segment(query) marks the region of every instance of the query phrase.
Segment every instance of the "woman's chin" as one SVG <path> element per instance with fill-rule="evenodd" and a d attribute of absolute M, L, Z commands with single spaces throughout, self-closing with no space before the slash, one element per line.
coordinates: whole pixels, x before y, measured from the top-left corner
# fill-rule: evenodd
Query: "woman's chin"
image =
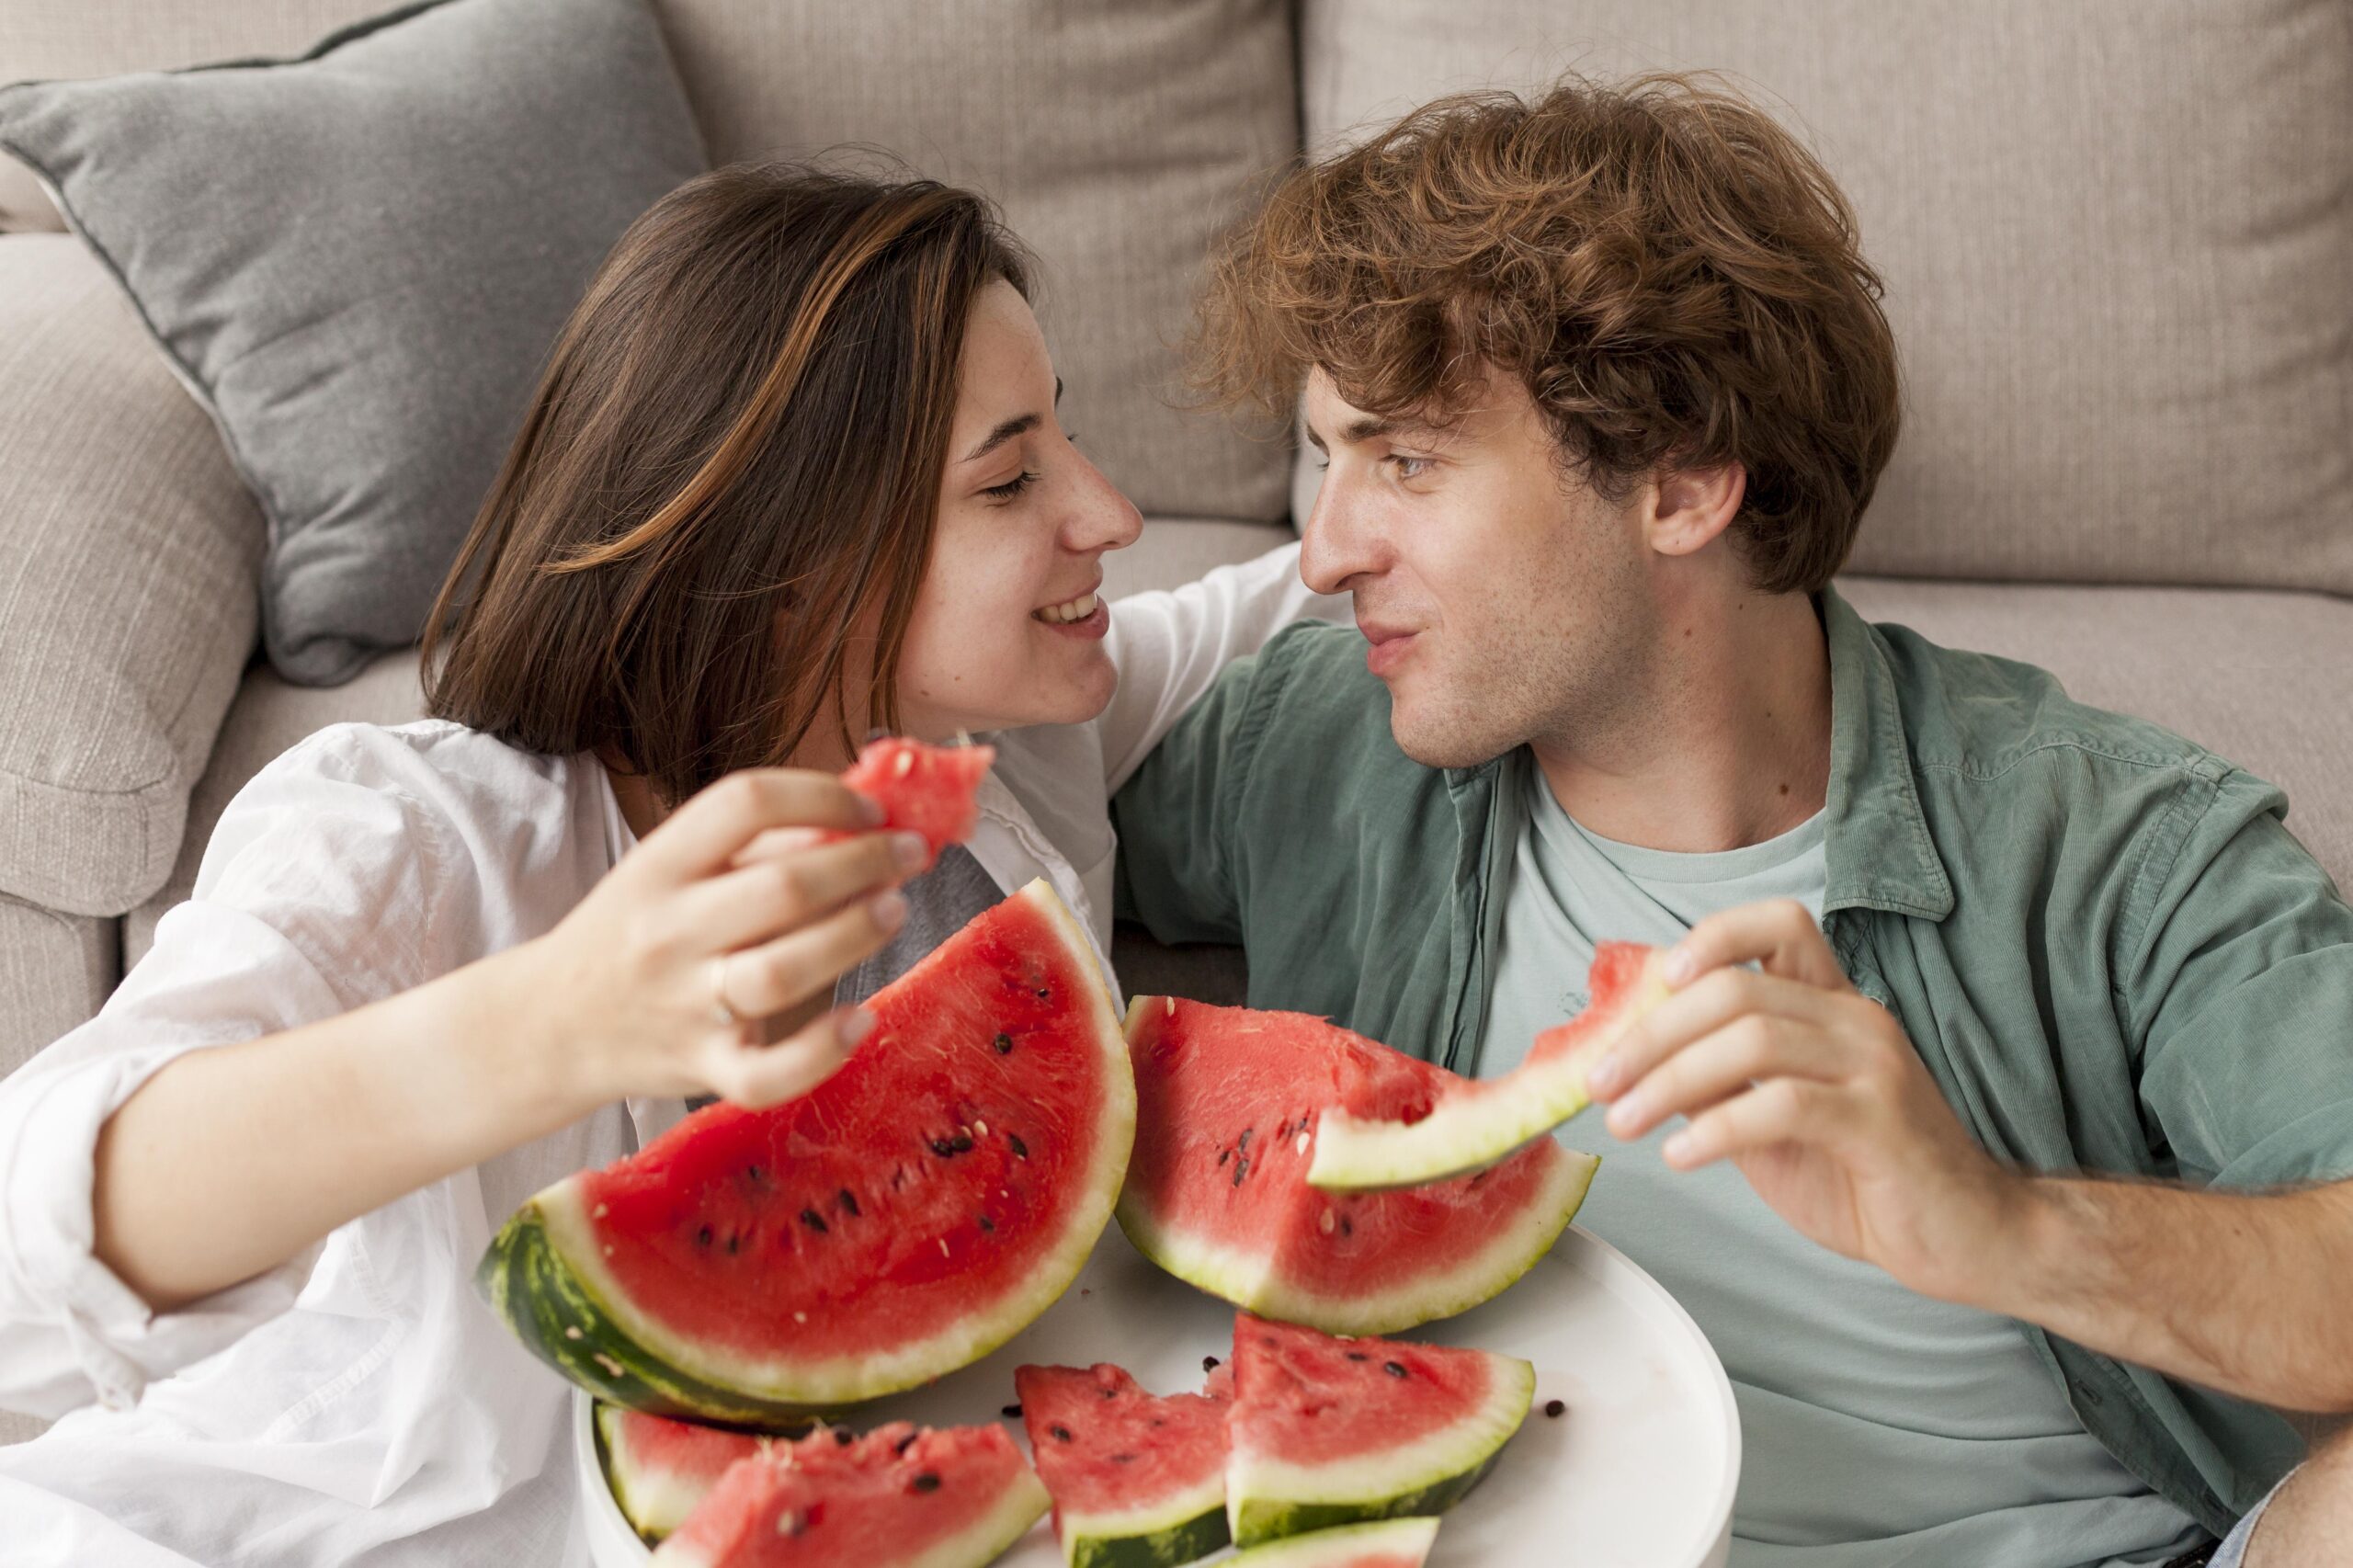
<path fill-rule="evenodd" d="M 907 729 L 918 738 L 936 741 L 954 739 L 955 735 L 1049 725 L 1086 723 L 1102 715 L 1117 688 L 1117 676 L 1108 658 L 1099 660 L 1100 667 L 1049 682 L 1042 680 L 1017 693 L 1008 693 L 1006 704 L 970 708 L 952 714 L 907 714 Z"/>

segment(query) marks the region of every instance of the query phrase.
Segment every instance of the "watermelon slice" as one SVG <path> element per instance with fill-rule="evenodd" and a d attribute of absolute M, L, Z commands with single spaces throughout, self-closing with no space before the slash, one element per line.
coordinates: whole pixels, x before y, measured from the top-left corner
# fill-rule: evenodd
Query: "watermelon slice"
<path fill-rule="evenodd" d="M 948 845 L 969 839 L 977 820 L 976 790 L 995 757 L 995 748 L 982 744 L 943 748 L 904 737 L 886 737 L 866 744 L 850 767 L 841 775 L 844 784 L 884 807 L 887 828 L 917 832 L 926 838 L 931 851 L 926 870 Z"/>
<path fill-rule="evenodd" d="M 1001 1554 L 1048 1509 L 1048 1494 L 1003 1427 L 994 1426 L 927 1431 L 897 1422 L 840 1446 L 824 1432 L 770 1453 L 741 1458 L 726 1471 L 699 1508 L 663 1542 L 651 1561 L 663 1568 L 979 1568 Z"/>
<path fill-rule="evenodd" d="M 1293 1325 L 1267 1322 L 1238 1313 L 1234 1339 L 1236 1396 L 1230 1414 L 1227 1502 L 1233 1538 L 1241 1546 L 1361 1520 L 1440 1514 L 1483 1477 L 1528 1414 L 1535 1387 L 1534 1369 L 1526 1361 L 1483 1350 L 1365 1338 L 1337 1338 Z"/>
<path fill-rule="evenodd" d="M 596 1405 L 596 1421 L 608 1482 L 616 1502 L 633 1528 L 649 1540 L 658 1540 L 681 1525 L 736 1460 L 767 1451 L 773 1439 L 632 1411 L 600 1402 Z"/>
<path fill-rule="evenodd" d="M 1108 1220 L 1133 1137 L 1134 1093 L 1128 1057 L 1089 939 L 1041 881 L 974 919 L 869 1003 L 879 1023 L 847 1064 L 806 1097 L 756 1112 L 721 1104 L 699 1110 L 631 1157 L 561 1181 L 528 1201 L 504 1226 L 476 1273 L 482 1291 L 529 1348 L 599 1398 L 652 1413 L 773 1427 L 926 1381 L 983 1356 L 1038 1316 L 1074 1278 Z"/>
<path fill-rule="evenodd" d="M 1371 1117 L 1425 1108 L 1461 1079 L 1318 1018 L 1146 996 L 1133 1002 L 1126 1023 L 1138 1094 L 1138 1129 L 1118 1219 L 1139 1250 L 1175 1276 L 1250 1311 L 1341 1333 L 1387 1333 L 1468 1310 L 1505 1290 L 1550 1247 L 1580 1205 L 1598 1162 L 1544 1140 L 1479 1176 L 1401 1191 L 1324 1194 L 1306 1186 L 1311 1150 L 1341 1104 Z"/>
<path fill-rule="evenodd" d="M 1437 1535 L 1439 1521 L 1432 1517 L 1381 1520 L 1320 1530 L 1267 1542 L 1241 1552 L 1227 1561 L 1223 1568 L 1422 1568 Z"/>
<path fill-rule="evenodd" d="M 1542 1135 L 1587 1107 L 1586 1073 L 1627 1030 L 1669 994 L 1662 974 L 1664 951 L 1634 943 L 1598 943 L 1589 971 L 1590 1004 L 1578 1017 L 1539 1035 L 1520 1065 L 1502 1077 L 1474 1082 L 1455 1080 L 1424 1114 L 1394 1119 L 1363 1119 L 1347 1108 L 1323 1119 L 1307 1179 L 1313 1187 L 1332 1191 L 1411 1186 L 1482 1169 Z"/>
<path fill-rule="evenodd" d="M 1111 1568 L 1189 1562 L 1228 1543 L 1225 1504 L 1226 1408 L 1224 1401 L 1200 1394 L 1153 1397 L 1119 1366 L 1098 1364 L 1089 1368 L 1023 1366 L 1016 1369 L 1016 1386 L 1039 1473 L 1052 1497 L 1057 1535 L 1070 1568 Z M 1222 1365 L 1211 1374 L 1215 1388 Z"/>

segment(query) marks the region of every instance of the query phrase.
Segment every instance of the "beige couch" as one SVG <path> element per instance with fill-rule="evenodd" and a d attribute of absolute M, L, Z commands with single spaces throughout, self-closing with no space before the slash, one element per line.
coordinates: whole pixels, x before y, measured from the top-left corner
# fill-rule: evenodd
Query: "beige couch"
<path fill-rule="evenodd" d="M 1959 0 L 1884 8 L 1804 0 L 1001 0 L 988 6 L 923 0 L 655 0 L 715 161 L 862 140 L 995 194 L 1045 262 L 1045 309 L 1076 428 L 1155 524 L 1110 566 L 1114 590 L 1174 582 L 1287 537 L 1286 512 L 1313 482 L 1288 452 L 1172 408 L 1176 339 L 1201 249 L 1251 174 L 1448 88 L 1661 67 L 1728 69 L 1802 131 L 1854 198 L 1903 349 L 1909 403 L 1904 435 L 1843 586 L 1865 614 L 2056 669 L 2077 696 L 2178 728 L 2284 786 L 2296 829 L 2343 884 L 2353 878 L 2353 10 L 2334 0 Z M 261 522 L 203 415 L 167 374 L 128 306 L 19 170 L 0 157 L 0 1072 L 93 1013 L 189 884 L 212 821 L 256 767 L 318 725 L 416 714 L 415 656 L 390 655 L 343 689 L 297 690 L 252 664 Z M 0 0 L 0 78 L 99 74 L 292 50 L 384 0 Z"/>

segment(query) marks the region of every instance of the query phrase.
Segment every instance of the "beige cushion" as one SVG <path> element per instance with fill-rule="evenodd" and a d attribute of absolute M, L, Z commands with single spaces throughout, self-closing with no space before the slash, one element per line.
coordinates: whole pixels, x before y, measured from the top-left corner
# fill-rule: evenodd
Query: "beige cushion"
<path fill-rule="evenodd" d="M 1605 77 L 1652 68 L 1721 68 L 1740 74 L 1809 140 L 1858 206 L 1866 252 L 1883 271 L 1908 387 L 1904 433 L 1858 544 L 1856 570 L 1913 575 L 2353 588 L 2353 14 L 2338 0 L 1953 0 L 1862 8 L 1816 0 L 1302 0 L 1302 92 L 1309 138 L 1318 143 L 1456 87 L 1540 83 L 1569 65 Z"/>
<path fill-rule="evenodd" d="M 262 522 L 206 416 L 173 379 L 118 287 L 75 240 L 58 234 L 0 235 L 0 892 L 75 915 L 119 915 L 162 885 L 177 851 L 186 800 L 253 642 Z"/>
<path fill-rule="evenodd" d="M 15 899 L 0 897 L 0 1076 L 6 1075 L 40 1049 L 74 1028 L 95 1013 L 119 979 L 118 921 L 64 915 Z"/>
<path fill-rule="evenodd" d="M 1288 450 L 1242 437 L 1223 418 L 1176 412 L 1176 340 L 1189 319 L 1189 297 L 1211 236 L 1248 179 L 1296 150 L 1295 88 L 1290 7 L 1280 0 L 1005 1 L 981 6 L 898 0 L 780 6 L 770 0 L 664 0 L 665 28 L 715 164 L 763 153 L 801 156 L 844 142 L 872 142 L 937 176 L 974 186 L 999 200 L 1012 226 L 1042 259 L 1041 314 L 1067 389 L 1064 419 L 1091 455 L 1146 513 L 1273 520 L 1284 516 Z"/>
<path fill-rule="evenodd" d="M 1858 577 L 1840 580 L 1840 589 L 1867 619 L 1898 621 L 1945 645 L 1992 653 L 2038 665 L 2059 676 L 2075 699 L 2151 720 L 2199 743 L 2281 788 L 2290 801 L 2287 824 L 2345 891 L 2353 892 L 2353 725 L 2347 725 L 2348 672 L 2353 672 L 2353 603 L 2320 595 L 2272 592 L 1936 583 Z"/>
<path fill-rule="evenodd" d="M 384 0 L 207 0 L 202 5 L 176 0 L 0 0 L 0 84 L 37 78 L 80 78 L 145 70 L 161 70 L 243 57 L 298 53 L 336 28 L 390 8 Z M 63 230 L 62 220 L 28 171 L 20 164 L 0 152 L 0 233 L 15 230 Z"/>

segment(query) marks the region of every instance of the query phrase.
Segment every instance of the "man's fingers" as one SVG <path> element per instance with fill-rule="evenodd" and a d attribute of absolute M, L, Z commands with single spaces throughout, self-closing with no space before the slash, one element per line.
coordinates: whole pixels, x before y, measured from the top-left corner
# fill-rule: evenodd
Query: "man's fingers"
<path fill-rule="evenodd" d="M 1810 911 L 1798 901 L 1782 899 L 1745 904 L 1708 916 L 1695 926 L 1669 954 L 1666 975 L 1669 985 L 1680 987 L 1720 967 L 1758 962 L 1767 973 L 1836 992 L 1853 989 Z"/>
<path fill-rule="evenodd" d="M 807 1095 L 837 1070 L 875 1024 L 872 1013 L 855 1006 L 827 1012 L 784 1040 L 769 1045 L 743 1045 L 714 1039 L 707 1076 L 714 1091 L 731 1102 L 753 1109 Z"/>
<path fill-rule="evenodd" d="M 1723 968 L 1708 972 L 1688 987 L 1666 997 L 1624 1033 L 1589 1076 L 1588 1088 L 1597 1099 L 1612 1100 L 1632 1090 L 1661 1065 L 1696 1042 L 1745 1016 L 1767 1015 L 1829 1028 L 1837 1020 L 1837 1009 L 1847 999 L 1798 981 L 1741 968 Z"/>
<path fill-rule="evenodd" d="M 1836 1040 L 1820 1028 L 1767 1014 L 1750 1013 L 1733 1019 L 1669 1058 L 1613 1105 L 1605 1120 L 1609 1131 L 1621 1140 L 1638 1139 L 1673 1115 L 1699 1116 L 1709 1107 L 1745 1089 L 1754 1082 L 1789 1075 L 1824 1082 L 1838 1080 L 1847 1065 Z"/>
<path fill-rule="evenodd" d="M 881 809 L 829 774 L 797 769 L 755 768 L 730 774 L 689 799 L 644 839 L 635 857 L 656 875 L 676 883 L 692 880 L 722 868 L 761 834 L 779 827 L 808 827 L 843 831 L 869 830 L 881 824 Z"/>
<path fill-rule="evenodd" d="M 753 862 L 694 885 L 677 896 L 677 917 L 688 934 L 688 951 L 720 952 L 758 944 L 796 928 L 861 896 L 879 892 L 918 869 L 928 850 L 921 835 L 873 833 Z"/>
<path fill-rule="evenodd" d="M 1850 1095 L 1844 1088 L 1786 1075 L 1764 1082 L 1704 1112 L 1662 1145 L 1662 1156 L 1671 1168 L 1687 1171 L 1779 1143 L 1824 1145 L 1841 1141 L 1858 1114 Z"/>
<path fill-rule="evenodd" d="M 776 940 L 724 955 L 723 996 L 728 1006 L 743 1017 L 766 1017 L 779 1013 L 830 987 L 842 973 L 885 945 L 904 922 L 906 900 L 895 891 L 862 902 Z"/>

